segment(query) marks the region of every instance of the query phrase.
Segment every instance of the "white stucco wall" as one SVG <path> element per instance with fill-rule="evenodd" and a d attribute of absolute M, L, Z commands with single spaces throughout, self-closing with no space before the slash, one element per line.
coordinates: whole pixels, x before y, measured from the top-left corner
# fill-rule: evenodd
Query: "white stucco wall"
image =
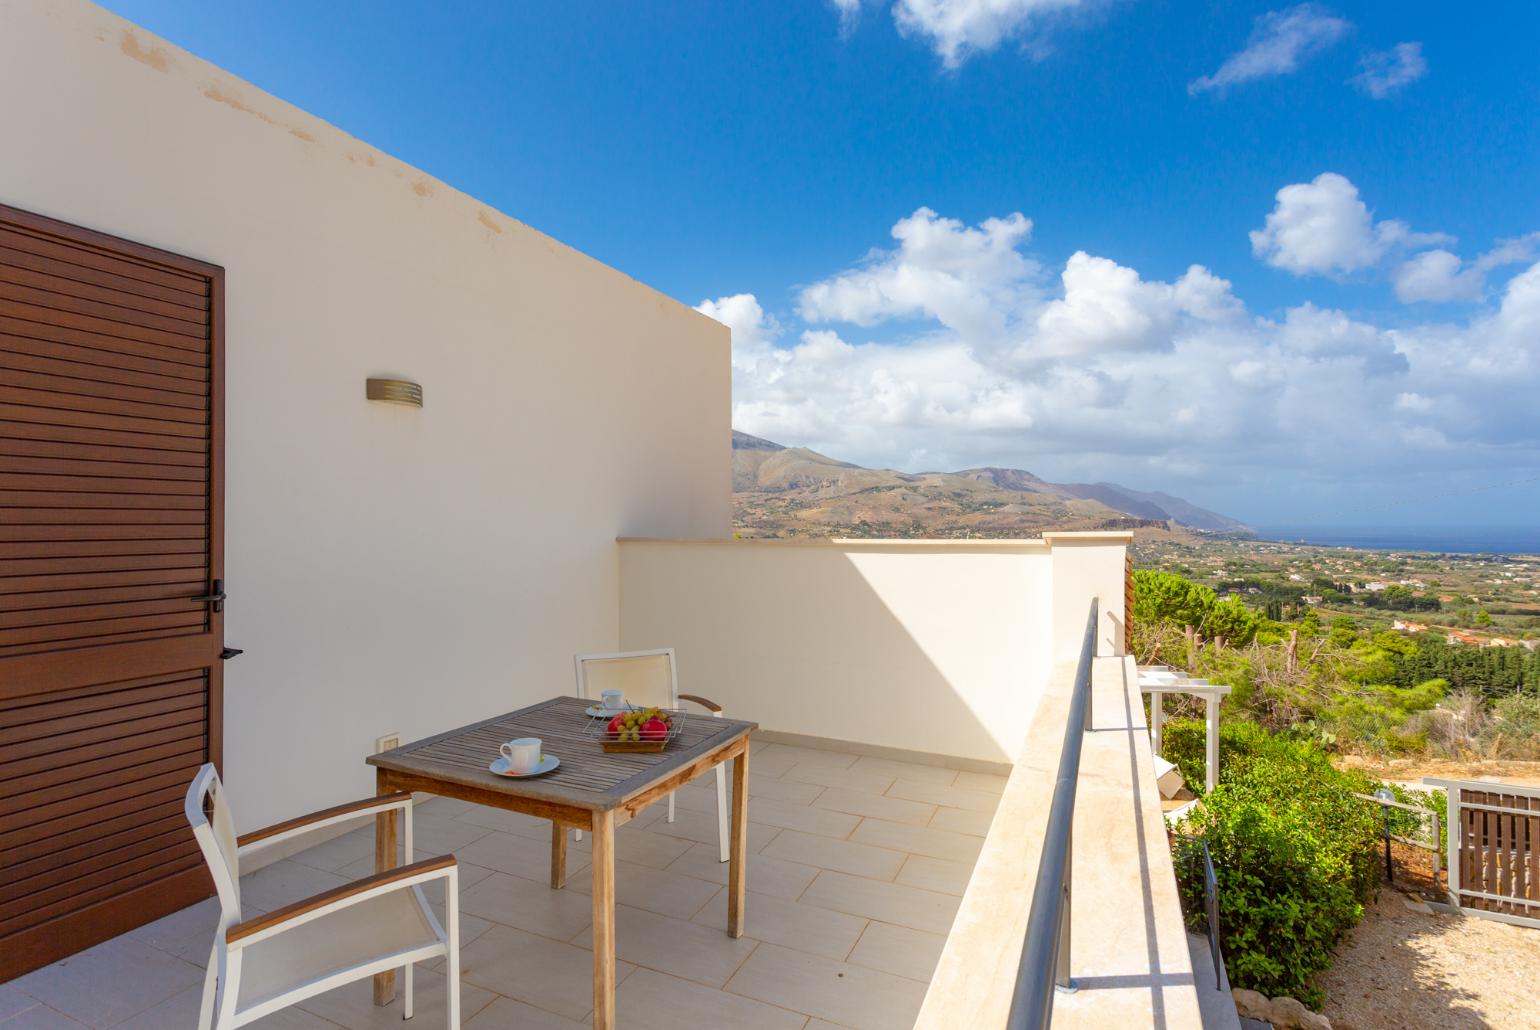
<path fill-rule="evenodd" d="M 571 689 L 571 654 L 618 645 L 617 535 L 722 536 L 730 530 L 729 333 L 720 325 L 94 6 L 74 0 L 0 0 L 0 202 L 219 264 L 227 270 L 227 643 L 248 653 L 226 665 L 226 775 L 243 828 L 373 791 L 363 758 L 383 732 L 409 739 Z M 423 410 L 364 401 L 368 375 L 402 375 L 424 385 Z"/>
<path fill-rule="evenodd" d="M 757 721 L 766 729 L 900 749 L 997 762 L 1014 760 L 1054 661 L 1077 657 L 1092 596 L 1102 597 L 1105 626 L 1122 625 L 1125 534 L 1050 534 L 1046 541 L 688 541 L 624 540 L 621 545 L 621 639 L 625 648 L 676 647 L 681 691 L 698 693 L 723 704 L 728 715 Z M 1104 652 L 1120 653 L 1119 641 L 1105 633 Z"/>

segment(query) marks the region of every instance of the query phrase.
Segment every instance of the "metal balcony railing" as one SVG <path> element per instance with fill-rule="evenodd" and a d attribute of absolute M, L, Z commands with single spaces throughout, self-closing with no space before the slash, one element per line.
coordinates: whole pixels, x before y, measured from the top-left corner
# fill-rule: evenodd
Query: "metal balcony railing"
<path fill-rule="evenodd" d="M 1009 1030 L 1045 1030 L 1050 1025 L 1055 990 L 1072 991 L 1076 988 L 1070 976 L 1071 910 L 1071 837 L 1081 752 L 1085 734 L 1091 729 L 1090 681 L 1099 619 L 1099 599 L 1092 599 L 1072 690 L 1065 732 L 1012 1003 L 1007 1024 Z"/>

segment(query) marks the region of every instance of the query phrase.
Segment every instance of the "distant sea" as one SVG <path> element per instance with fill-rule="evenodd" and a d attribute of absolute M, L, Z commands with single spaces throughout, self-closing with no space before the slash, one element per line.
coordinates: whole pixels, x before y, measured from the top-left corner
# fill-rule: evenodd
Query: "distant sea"
<path fill-rule="evenodd" d="M 1540 554 L 1540 527 L 1423 526 L 1289 525 L 1257 526 L 1258 537 L 1266 540 L 1378 550 L 1420 551 L 1450 553 Z"/>

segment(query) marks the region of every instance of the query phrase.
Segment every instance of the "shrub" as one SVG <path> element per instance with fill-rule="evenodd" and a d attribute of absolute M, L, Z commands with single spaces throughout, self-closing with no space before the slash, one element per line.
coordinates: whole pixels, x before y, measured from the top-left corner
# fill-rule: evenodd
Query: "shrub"
<path fill-rule="evenodd" d="M 1272 995 L 1289 994 L 1317 1007 L 1323 998 L 1309 980 L 1330 964 L 1333 945 L 1362 916 L 1363 904 L 1376 887 L 1380 821 L 1376 807 L 1352 796 L 1366 778 L 1334 770 L 1319 744 L 1296 737 L 1270 734 L 1253 724 L 1235 721 L 1221 734 L 1221 782 L 1196 808 L 1180 830 L 1207 840 L 1216 870 L 1225 955 L 1232 984 Z M 1186 859 L 1178 863 L 1178 879 L 1186 909 L 1201 923 L 1203 884 L 1201 867 Z M 1190 736 L 1185 726 L 1178 734 L 1177 751 L 1190 763 Z"/>

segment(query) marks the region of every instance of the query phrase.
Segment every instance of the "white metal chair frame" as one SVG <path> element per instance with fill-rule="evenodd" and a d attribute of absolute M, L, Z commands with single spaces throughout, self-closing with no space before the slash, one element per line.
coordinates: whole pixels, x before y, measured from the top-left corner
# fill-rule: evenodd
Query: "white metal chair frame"
<path fill-rule="evenodd" d="M 457 864 L 452 854 L 413 863 L 412 794 L 403 792 L 342 805 L 237 837 L 215 766 L 206 763 L 195 777 L 186 795 L 185 813 L 213 876 L 221 912 L 207 967 L 198 1030 L 232 1030 L 325 991 L 387 970 L 404 967 L 403 1019 L 413 1018 L 413 963 L 445 955 L 447 1023 L 450 1030 L 460 1027 L 458 883 Z M 243 1009 L 238 1008 L 243 962 L 247 949 L 310 922 L 389 893 L 410 889 L 436 941 L 387 954 L 363 956 L 353 965 L 321 975 Z M 239 893 L 239 861 L 242 857 L 339 823 L 398 810 L 403 823 L 404 865 L 243 921 Z M 423 894 L 421 886 L 435 880 L 444 880 L 446 919 L 441 926 Z"/>
<path fill-rule="evenodd" d="M 607 653 L 577 654 L 574 658 L 578 697 L 588 700 L 599 700 L 589 695 L 586 671 L 587 663 L 662 657 L 667 659 L 670 681 L 670 708 L 678 708 L 681 701 L 688 701 L 706 709 L 712 717 L 721 718 L 723 714 L 722 706 L 697 694 L 679 694 L 675 648 L 669 647 L 653 649 Z M 717 815 L 719 831 L 719 862 L 729 862 L 729 847 L 730 835 L 726 777 L 723 764 L 719 763 L 715 768 Z M 675 795 L 671 792 L 667 797 L 666 822 L 675 822 Z M 582 840 L 582 831 L 575 831 L 575 839 Z"/>

